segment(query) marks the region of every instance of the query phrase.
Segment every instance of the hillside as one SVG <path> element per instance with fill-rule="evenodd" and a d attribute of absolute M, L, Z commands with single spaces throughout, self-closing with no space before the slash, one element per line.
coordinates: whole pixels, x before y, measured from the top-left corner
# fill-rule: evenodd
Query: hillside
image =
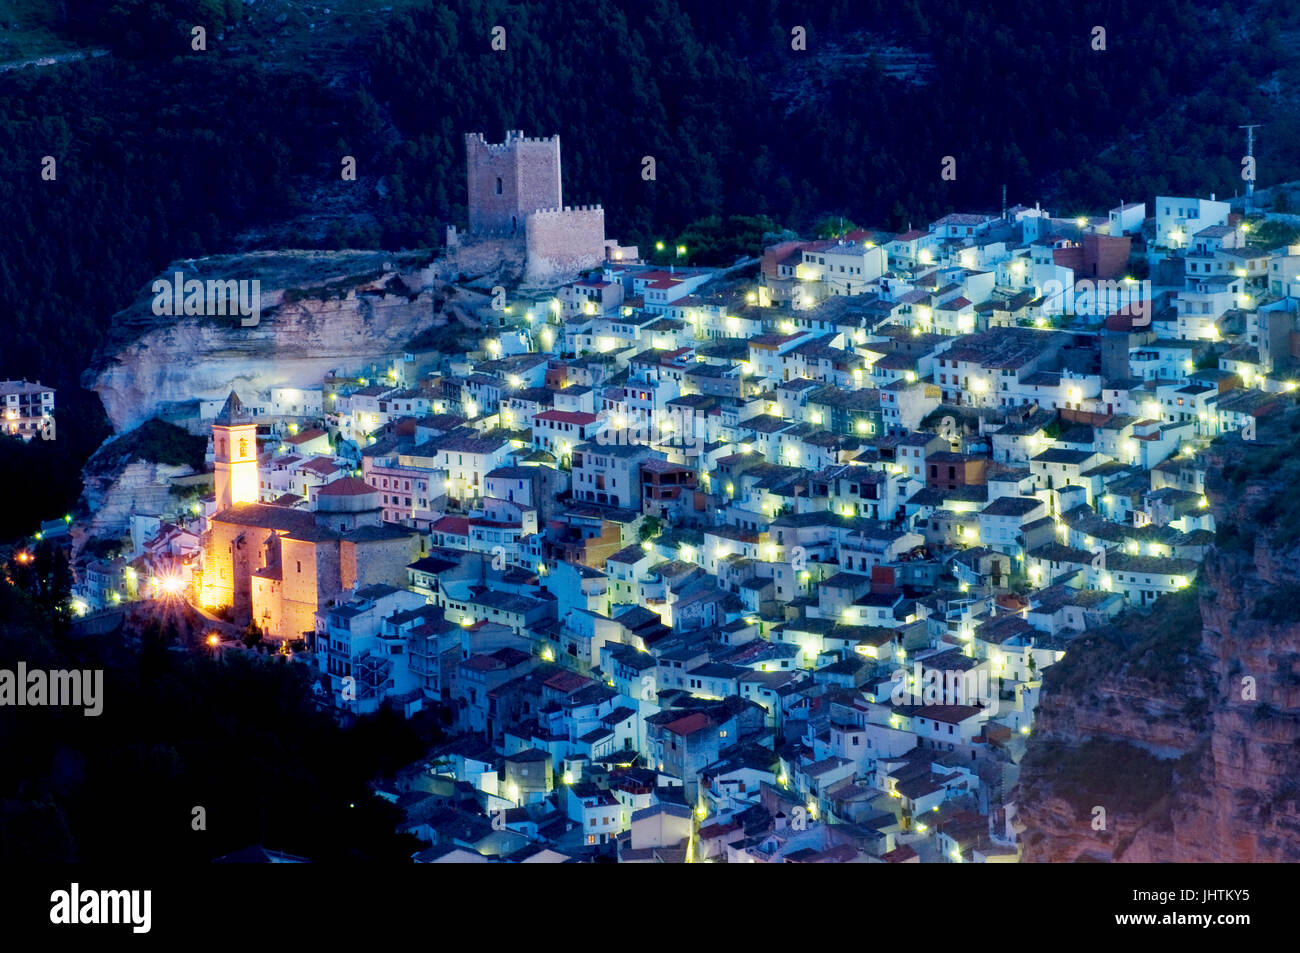
<path fill-rule="evenodd" d="M 1300 156 L 1286 146 L 1300 138 L 1300 8 L 1286 1 L 1114 0 L 1070 10 L 998 0 L 978 11 L 948 3 L 830 0 L 798 15 L 776 2 L 657 0 L 624 8 L 593 1 L 325 2 L 206 0 L 30 3 L 11 0 L 0 14 L 11 63 L 44 54 L 82 58 L 0 71 L 0 150 L 16 173 L 0 179 L 8 226 L 0 238 L 1 376 L 33 376 L 59 388 L 60 444 L 32 451 L 84 460 L 108 433 L 98 400 L 79 386 L 82 373 L 140 287 L 172 261 L 264 249 L 415 249 L 436 247 L 446 224 L 464 222 L 463 133 L 521 128 L 563 137 L 567 202 L 603 202 L 609 233 L 644 246 L 707 216 L 765 215 L 782 227 L 810 229 L 828 214 L 899 229 L 956 208 L 998 208 L 1004 184 L 1009 202 L 1038 200 L 1067 214 L 1167 192 L 1231 194 L 1240 189 L 1241 122 L 1259 122 L 1260 185 L 1300 178 Z M 25 518 L 66 509 L 67 489 L 51 490 Z M 1098 21 L 1108 24 L 1107 49 L 1092 50 L 1089 31 Z M 949 154 L 958 161 L 955 181 L 940 180 L 940 161 Z M 344 155 L 357 160 L 356 181 L 339 177 Z M 490 49 L 491 29 L 506 27 L 506 50 Z M 39 175 L 46 155 L 58 162 L 53 182 Z M 205 26 L 205 50 L 193 49 L 193 24 Z M 806 50 L 791 49 L 793 28 L 806 30 Z M 640 176 L 646 155 L 657 160 L 653 182 Z"/>

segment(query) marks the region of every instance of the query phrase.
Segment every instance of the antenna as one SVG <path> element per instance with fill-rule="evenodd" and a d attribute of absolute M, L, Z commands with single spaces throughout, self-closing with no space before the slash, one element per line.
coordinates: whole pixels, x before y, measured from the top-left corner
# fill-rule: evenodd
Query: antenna
<path fill-rule="evenodd" d="M 1253 146 L 1254 130 L 1263 124 L 1246 124 L 1238 127 L 1247 130 L 1247 156 L 1250 160 L 1250 168 L 1251 174 L 1246 183 L 1245 210 L 1250 212 L 1253 202 L 1255 173 L 1254 166 Z"/>

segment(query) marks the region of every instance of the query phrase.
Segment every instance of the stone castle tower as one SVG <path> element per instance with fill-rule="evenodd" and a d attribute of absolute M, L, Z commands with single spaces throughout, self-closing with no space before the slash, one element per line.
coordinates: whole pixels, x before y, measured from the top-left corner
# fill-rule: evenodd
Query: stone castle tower
<path fill-rule="evenodd" d="M 597 268 L 605 261 L 607 245 L 604 230 L 604 211 L 600 205 L 563 206 L 559 135 L 534 139 L 514 130 L 507 132 L 504 143 L 487 143 L 482 133 L 466 134 L 468 240 L 462 244 L 454 226 L 448 226 L 446 243 L 453 270 L 468 274 L 498 271 L 503 265 L 520 271 L 524 286 L 551 287 L 570 281 L 588 269 Z"/>
<path fill-rule="evenodd" d="M 256 425 L 236 394 L 232 390 L 213 424 L 214 464 L 214 484 L 217 513 L 240 503 L 256 503 L 258 499 L 258 471 Z"/>
<path fill-rule="evenodd" d="M 487 143 L 482 133 L 465 134 L 468 184 L 467 199 L 470 235 L 503 234 L 523 234 L 527 215 L 538 210 L 563 208 L 561 178 L 560 140 L 558 135 L 547 138 L 529 138 L 521 131 L 507 131 L 504 143 Z"/>

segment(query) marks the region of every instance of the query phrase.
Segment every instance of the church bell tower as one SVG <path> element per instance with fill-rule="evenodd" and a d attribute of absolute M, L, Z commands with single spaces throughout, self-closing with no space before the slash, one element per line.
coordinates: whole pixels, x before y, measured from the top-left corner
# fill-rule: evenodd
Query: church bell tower
<path fill-rule="evenodd" d="M 239 503 L 256 503 L 258 499 L 258 475 L 256 425 L 236 394 L 232 390 L 213 424 L 214 462 L 214 484 L 217 513 Z"/>

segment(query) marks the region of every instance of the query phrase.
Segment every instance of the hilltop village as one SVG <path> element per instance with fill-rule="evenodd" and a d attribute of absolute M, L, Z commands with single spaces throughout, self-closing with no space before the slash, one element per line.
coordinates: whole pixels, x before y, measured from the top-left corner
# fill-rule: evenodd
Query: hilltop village
<path fill-rule="evenodd" d="M 319 702 L 350 718 L 379 709 L 443 711 L 450 741 L 377 788 L 426 846 L 415 861 L 824 862 L 1015 862 L 1021 855 L 1013 794 L 1046 671 L 1084 632 L 1192 586 L 1216 531 L 1205 494 L 1204 448 L 1217 438 L 1253 440 L 1255 422 L 1295 401 L 1300 246 L 1265 247 L 1228 201 L 1183 197 L 1120 203 L 1102 215 L 1060 218 L 1037 206 L 948 215 L 897 234 L 857 228 L 831 238 L 775 240 L 756 258 L 723 269 L 677 266 L 684 249 L 640 249 L 606 238 L 601 207 L 563 204 L 558 140 L 509 134 L 501 145 L 468 135 L 469 231 L 447 233 L 447 265 L 468 281 L 482 258 L 516 259 L 518 281 L 484 290 L 473 350 L 451 351 L 417 338 L 402 359 L 378 368 L 365 351 L 312 386 L 226 394 L 200 403 L 212 494 L 170 494 L 135 510 L 125 553 L 77 563 L 76 607 L 85 614 L 140 600 L 184 599 L 213 620 L 215 651 L 247 651 L 230 632 L 240 626 L 314 673 Z"/>

